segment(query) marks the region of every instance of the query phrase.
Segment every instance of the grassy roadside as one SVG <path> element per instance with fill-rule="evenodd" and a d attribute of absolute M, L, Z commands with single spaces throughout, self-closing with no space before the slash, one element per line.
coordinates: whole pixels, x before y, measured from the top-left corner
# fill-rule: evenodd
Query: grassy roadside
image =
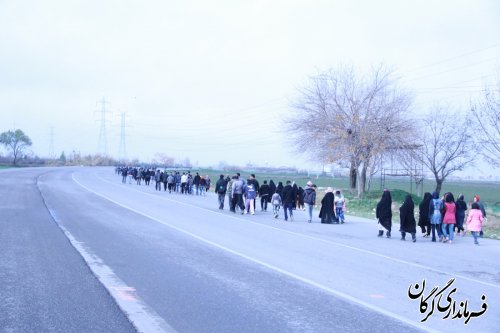
<path fill-rule="evenodd" d="M 374 219 L 375 221 L 375 208 L 379 200 L 380 192 L 369 192 L 365 199 L 348 198 L 347 215 L 357 216 Z M 500 239 L 500 203 L 485 203 L 485 205 L 487 216 L 487 222 L 483 226 L 483 230 L 486 237 L 494 239 Z M 392 208 L 393 212 L 393 223 L 399 224 L 399 208 L 408 192 L 401 190 L 393 190 L 391 192 L 393 200 Z M 412 195 L 415 205 L 415 218 L 418 224 L 419 215 L 418 204 L 422 201 L 419 197 Z M 467 202 L 468 209 L 470 210 L 471 202 Z M 466 217 L 468 212 L 466 211 Z M 417 226 L 417 232 L 419 229 Z"/>

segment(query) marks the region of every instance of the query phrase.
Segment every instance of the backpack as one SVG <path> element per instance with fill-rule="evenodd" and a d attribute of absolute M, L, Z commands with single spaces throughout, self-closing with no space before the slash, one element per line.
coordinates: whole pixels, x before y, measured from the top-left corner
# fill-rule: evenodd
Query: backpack
<path fill-rule="evenodd" d="M 223 185 L 219 185 L 219 187 L 218 192 L 221 193 L 225 192 L 226 191 L 226 187 L 222 184 Z"/>
<path fill-rule="evenodd" d="M 279 195 L 275 196 L 277 195 L 273 195 L 272 202 L 273 205 L 280 205 L 281 203 L 280 197 Z"/>
<path fill-rule="evenodd" d="M 313 204 L 313 195 L 314 191 L 305 191 L 304 194 L 304 203 L 311 204 Z"/>

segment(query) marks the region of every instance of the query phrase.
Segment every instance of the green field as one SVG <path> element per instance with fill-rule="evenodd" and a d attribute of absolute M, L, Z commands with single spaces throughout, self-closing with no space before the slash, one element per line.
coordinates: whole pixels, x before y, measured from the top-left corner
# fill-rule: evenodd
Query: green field
<path fill-rule="evenodd" d="M 266 173 L 260 173 L 242 170 L 232 171 L 224 171 L 201 169 L 200 170 L 192 169 L 192 173 L 198 172 L 202 175 L 209 175 L 212 181 L 216 181 L 220 174 L 229 175 L 233 175 L 239 171 L 243 177 L 248 178 L 251 173 L 255 173 L 257 179 L 262 184 L 262 180 L 273 180 L 277 185 L 280 180 L 284 183 L 287 180 L 295 181 L 298 185 L 304 187 L 307 181 L 310 180 L 320 188 L 325 188 L 329 186 L 334 188 L 343 190 L 348 197 L 354 197 L 357 193 L 349 191 L 349 180 L 345 177 L 336 178 L 323 175 L 319 176 L 313 175 L 309 177 L 305 174 L 288 174 Z M 457 198 L 459 194 L 464 194 L 466 202 L 472 201 L 473 196 L 477 194 L 480 195 L 482 201 L 490 206 L 500 206 L 500 182 L 476 181 L 458 181 L 454 180 L 444 182 L 441 193 L 450 192 Z M 409 193 L 412 186 L 412 193 L 415 193 L 415 185 L 411 186 L 409 180 L 391 179 L 386 179 L 385 184 L 385 188 L 392 190 L 402 190 Z M 381 193 L 381 185 L 380 178 L 373 178 L 371 188 L 366 197 L 373 198 L 374 193 Z M 435 182 L 432 180 L 424 180 L 424 192 L 433 192 L 435 187 Z M 420 202 L 419 198 L 416 195 L 415 199 Z"/>

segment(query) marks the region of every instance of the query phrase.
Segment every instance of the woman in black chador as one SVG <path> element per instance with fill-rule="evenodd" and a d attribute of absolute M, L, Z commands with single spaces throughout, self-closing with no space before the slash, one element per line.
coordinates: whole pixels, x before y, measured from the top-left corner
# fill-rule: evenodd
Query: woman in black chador
<path fill-rule="evenodd" d="M 423 237 L 429 237 L 431 232 L 431 228 L 429 212 L 430 201 L 432 200 L 432 196 L 431 193 L 427 192 L 424 195 L 423 199 L 419 205 L 419 220 L 418 225 L 421 228 L 423 235 L 424 233 Z"/>
<path fill-rule="evenodd" d="M 465 212 L 467 209 L 467 205 L 464 199 L 464 195 L 460 194 L 457 201 L 455 202 L 456 208 L 456 223 L 454 227 L 453 226 L 454 231 L 456 226 L 457 230 L 457 235 L 461 232 L 459 231 L 465 232 L 465 230 L 463 226 L 465 218 Z"/>
<path fill-rule="evenodd" d="M 278 193 L 283 200 L 283 189 L 284 187 L 282 182 L 278 182 L 278 186 L 276 188 L 276 193 Z"/>
<path fill-rule="evenodd" d="M 273 180 L 271 179 L 269 183 L 270 193 L 270 197 L 272 197 L 272 196 L 276 191 L 276 186 Z"/>
<path fill-rule="evenodd" d="M 326 193 L 321 202 L 321 207 L 319 215 L 320 220 L 321 218 L 321 223 L 332 224 L 335 219 L 334 206 L 334 198 L 333 189 L 329 186 L 326 191 Z"/>
<path fill-rule="evenodd" d="M 389 190 L 385 189 L 379 202 L 376 207 L 376 217 L 378 221 L 379 230 L 378 237 L 382 237 L 385 230 L 387 238 L 391 238 L 392 218 L 392 212 L 391 208 L 392 204 L 392 200 L 391 195 Z"/>
<path fill-rule="evenodd" d="M 413 242 L 416 242 L 416 221 L 414 215 L 414 203 L 412 199 L 411 195 L 406 195 L 404 202 L 400 208 L 400 224 L 401 240 L 405 240 L 405 237 L 407 232 L 411 234 Z"/>

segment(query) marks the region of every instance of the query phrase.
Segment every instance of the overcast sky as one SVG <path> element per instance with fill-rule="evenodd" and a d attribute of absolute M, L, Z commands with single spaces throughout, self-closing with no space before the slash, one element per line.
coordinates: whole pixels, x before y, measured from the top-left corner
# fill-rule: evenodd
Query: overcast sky
<path fill-rule="evenodd" d="M 343 63 L 363 70 L 380 62 L 396 69 L 403 85 L 416 91 L 415 112 L 422 112 L 435 102 L 449 103 L 459 108 L 466 108 L 470 98 L 476 96 L 500 67 L 500 0 L 442 0 L 424 1 L 382 0 L 373 1 L 297 0 L 240 1 L 236 0 L 133 1 L 129 0 L 0 0 L 0 131 L 20 128 L 33 139 L 33 152 L 41 157 L 49 155 L 52 129 L 54 154 L 77 152 L 95 154 L 99 148 L 100 114 L 98 101 L 104 97 L 109 101 L 106 128 L 108 153 L 118 157 L 120 133 L 120 113 L 126 112 L 126 151 L 128 157 L 149 161 L 159 152 L 203 166 L 216 165 L 220 161 L 240 165 L 248 163 L 309 167 L 313 164 L 287 146 L 281 128 L 281 120 L 289 111 L 290 101 L 297 97 L 297 88 L 306 83 L 309 76 Z"/>

